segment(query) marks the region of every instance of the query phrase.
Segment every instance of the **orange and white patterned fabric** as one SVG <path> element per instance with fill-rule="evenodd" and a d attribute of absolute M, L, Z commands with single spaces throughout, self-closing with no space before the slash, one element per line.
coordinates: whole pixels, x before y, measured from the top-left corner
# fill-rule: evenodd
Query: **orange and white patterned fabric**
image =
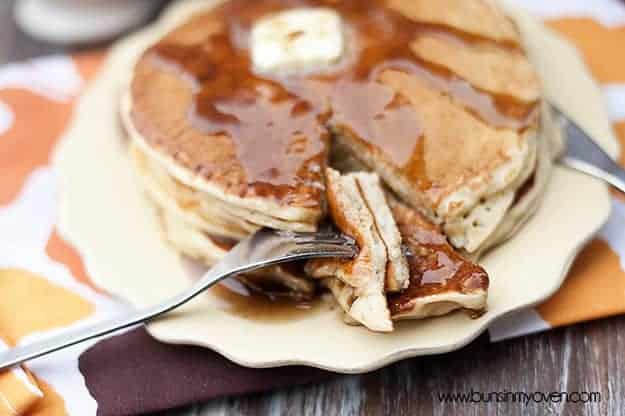
<path fill-rule="evenodd" d="M 65 328 L 84 324 L 124 310 L 124 306 L 100 292 L 91 285 L 79 253 L 59 237 L 55 230 L 58 212 L 59 183 L 50 161 L 54 146 L 68 123 L 76 100 L 84 86 L 96 73 L 104 53 L 74 56 L 54 56 L 0 67 L 0 236 L 0 349 L 22 344 Z M 609 222 L 580 255 L 562 289 L 546 303 L 499 322 L 490 329 L 491 339 L 497 340 L 625 312 L 625 196 L 613 194 L 613 214 Z M 578 45 L 597 80 L 601 83 L 615 128 L 625 149 L 625 3 L 618 0 L 515 0 L 513 2 L 546 19 L 550 26 Z M 95 415 L 99 405 L 86 388 L 85 377 L 78 368 L 78 357 L 91 345 L 87 343 L 29 363 L 28 370 L 20 367 L 0 374 L 0 415 Z M 625 167 L 625 155 L 620 160 Z"/>
<path fill-rule="evenodd" d="M 62 329 L 100 319 L 118 310 L 123 310 L 123 306 L 99 293 L 90 286 L 79 254 L 59 238 L 55 230 L 58 212 L 58 181 L 49 160 L 55 144 L 68 123 L 75 100 L 88 79 L 93 76 L 102 59 L 101 53 L 77 57 L 57 56 L 38 59 L 26 63 L 10 64 L 0 69 L 0 236 L 0 338 L 9 346 L 19 345 Z M 0 415 L 94 415 L 98 406 L 90 396 L 78 368 L 78 356 L 90 345 L 81 345 L 48 358 L 36 360 L 30 366 L 33 375 L 20 367 L 0 375 Z"/>

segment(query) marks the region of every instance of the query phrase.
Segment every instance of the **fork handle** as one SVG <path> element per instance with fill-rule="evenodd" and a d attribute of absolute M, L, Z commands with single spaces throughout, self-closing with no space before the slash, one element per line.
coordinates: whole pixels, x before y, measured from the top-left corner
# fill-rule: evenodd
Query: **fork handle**
<path fill-rule="evenodd" d="M 561 159 L 563 164 L 581 172 L 605 181 L 625 194 L 625 170 L 616 163 L 611 160 L 609 171 L 600 169 L 591 164 L 576 158 L 566 156 Z"/>
<path fill-rule="evenodd" d="M 89 326 L 83 325 L 70 330 L 65 330 L 60 334 L 47 337 L 39 341 L 22 346 L 15 347 L 0 354 L 0 371 L 5 370 L 28 361 L 86 341 L 105 336 L 136 325 L 147 322 L 179 307 L 222 280 L 243 273 L 255 270 L 264 265 L 260 263 L 251 263 L 236 268 L 230 260 L 241 255 L 237 251 L 241 244 L 233 249 L 217 264 L 212 268 L 198 281 L 191 287 L 182 293 L 155 306 L 137 310 L 112 319 L 106 320 Z M 287 261 L 292 257 L 284 257 L 273 263 L 275 264 Z"/>
<path fill-rule="evenodd" d="M 133 311 L 124 315 L 90 325 L 82 325 L 70 330 L 65 330 L 61 333 L 27 345 L 15 347 L 0 354 L 0 371 L 5 370 L 28 361 L 86 341 L 105 336 L 136 325 L 147 322 L 180 306 L 223 279 L 239 273 L 241 269 L 237 270 L 227 270 L 218 264 L 206 273 L 204 277 L 192 287 L 183 293 L 155 306 Z"/>
<path fill-rule="evenodd" d="M 160 307 L 156 307 L 132 312 L 123 316 L 104 321 L 90 326 L 81 326 L 27 345 L 16 347 L 0 354 L 0 371 L 5 370 L 29 360 L 34 359 L 83 342 L 116 332 L 123 329 L 131 327 L 144 322 L 163 313 Z"/>
<path fill-rule="evenodd" d="M 271 239 L 272 231 L 264 229 L 246 238 L 233 248 L 197 282 L 184 292 L 158 305 L 131 312 L 126 315 L 88 326 L 81 326 L 24 346 L 17 347 L 0 354 L 0 371 L 22 363 L 79 343 L 113 333 L 126 328 L 143 323 L 173 310 L 186 303 L 220 281 L 229 277 L 261 268 L 291 261 L 325 257 L 353 257 L 356 253 L 354 246 L 344 239 L 331 241 L 321 238 L 306 240 L 300 240 L 290 235 L 286 238 Z"/>

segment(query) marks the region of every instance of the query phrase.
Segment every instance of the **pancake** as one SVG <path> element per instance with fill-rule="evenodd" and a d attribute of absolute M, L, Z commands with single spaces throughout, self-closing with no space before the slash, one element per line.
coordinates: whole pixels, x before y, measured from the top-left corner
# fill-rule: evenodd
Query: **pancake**
<path fill-rule="evenodd" d="M 386 197 L 376 174 L 358 172 L 342 175 L 332 169 L 328 169 L 326 182 L 329 196 L 329 212 L 335 224 L 345 233 L 355 238 L 361 250 L 357 258 L 350 261 L 327 259 L 310 260 L 305 269 L 311 276 L 323 279 L 324 286 L 328 288 L 345 312 L 348 323 L 364 325 L 371 330 L 384 332 L 391 329 L 389 315 L 391 319 L 418 319 L 445 314 L 461 308 L 479 312 L 485 309 L 489 282 L 486 271 L 456 251 L 448 242 L 440 227 L 433 224 L 417 211 L 400 202 L 391 196 Z M 383 286 L 382 282 L 389 280 L 389 275 L 398 276 L 397 270 L 401 270 L 401 288 Z M 390 256 L 389 247 L 403 247 L 396 256 Z M 384 258 L 383 244 L 387 249 Z M 376 194 L 376 204 L 371 204 Z"/>
<path fill-rule="evenodd" d="M 538 207 L 550 175 L 555 146 L 549 137 L 555 131 L 542 99 L 541 85 L 522 47 L 517 27 L 491 0 L 265 0 L 261 1 L 231 0 L 193 16 L 158 41 L 139 57 L 121 107 L 122 120 L 131 140 L 131 155 L 141 185 L 162 214 L 165 235 L 177 250 L 210 265 L 222 258 L 228 248 L 221 241 L 235 242 L 264 227 L 281 230 L 314 231 L 328 216 L 339 229 L 357 239 L 361 253 L 352 261 L 321 260 L 308 262 L 306 272 L 329 288 L 350 318 L 375 331 L 392 331 L 392 319 L 438 315 L 459 308 L 478 310 L 485 308 L 488 279 L 483 269 L 471 262 L 515 233 Z M 242 279 L 254 288 L 271 287 L 274 280 L 292 293 L 314 294 L 316 283 L 296 273 L 275 269 Z M 434 285 L 425 281 L 436 269 L 442 280 Z M 405 246 L 418 255 L 405 257 Z M 437 263 L 444 256 L 453 266 Z"/>
<path fill-rule="evenodd" d="M 410 271 L 410 283 L 407 289 L 398 294 L 390 294 L 387 299 L 393 320 L 408 319 L 419 319 L 446 314 L 457 309 L 465 309 L 478 312 L 486 310 L 489 279 L 485 270 L 460 254 L 448 243 L 440 228 L 430 222 L 419 212 L 397 201 L 392 201 L 391 207 L 408 253 L 407 257 Z"/>
<path fill-rule="evenodd" d="M 502 48 L 489 42 L 476 42 L 470 43 L 447 37 L 427 33 L 419 35 L 411 45 L 413 51 L 421 59 L 444 68 L 449 71 L 468 81 L 473 86 L 481 90 L 502 96 L 514 97 L 520 101 L 530 103 L 538 101 L 541 93 L 534 69 L 521 50 Z"/>
<path fill-rule="evenodd" d="M 177 250 L 190 258 L 200 261 L 208 266 L 212 266 L 223 258 L 235 242 L 221 240 L 198 230 L 184 220 L 184 218 L 165 210 L 161 210 L 160 215 L 165 238 Z M 299 300 L 312 299 L 316 292 L 316 284 L 303 273 L 285 266 L 278 265 L 236 277 L 252 290 L 260 292 L 272 298 L 282 298 L 287 297 Z"/>
<path fill-rule="evenodd" d="M 318 219 L 312 222 L 298 221 L 296 216 L 282 215 L 288 213 L 288 208 L 281 213 L 270 208 L 271 202 L 264 206 L 261 199 L 254 198 L 242 203 L 236 199 L 218 197 L 195 184 L 189 173 L 170 163 L 158 152 L 149 146 L 135 129 L 128 110 L 132 107 L 127 95 L 122 103 L 122 121 L 131 139 L 131 155 L 144 187 L 158 201 L 175 205 L 196 218 L 196 223 L 205 230 L 219 236 L 242 238 L 263 226 L 290 231 L 315 231 Z M 165 195 L 158 194 L 167 194 L 169 201 L 165 201 Z M 316 212 L 315 216 L 322 215 Z"/>
<path fill-rule="evenodd" d="M 497 4 L 492 0 L 438 0 L 434 2 L 427 0 L 388 0 L 389 7 L 416 21 L 450 27 L 460 32 L 511 44 L 518 44 L 519 36 L 514 24 L 507 18 Z"/>
<path fill-rule="evenodd" d="M 236 242 L 239 237 L 243 238 L 247 233 L 242 230 L 240 235 L 232 235 L 233 223 L 224 225 L 217 220 L 218 216 L 213 216 L 207 221 L 202 212 L 198 214 L 193 208 L 199 204 L 192 192 L 184 198 L 177 198 L 167 192 L 186 191 L 184 186 L 171 188 L 171 183 L 161 186 L 154 183 L 154 178 L 161 177 L 165 182 L 173 181 L 170 176 L 159 174 L 151 175 L 147 166 L 151 161 L 138 149 L 131 145 L 130 153 L 137 173 L 149 199 L 157 209 L 165 239 L 178 251 L 190 258 L 210 266 L 214 265 L 224 257 Z M 311 299 L 316 291 L 316 285 L 302 273 L 295 273 L 283 266 L 272 266 L 237 278 L 254 291 L 260 292 L 272 298 L 287 297 L 300 300 Z M 251 233 L 257 226 L 247 223 L 244 227 L 250 227 Z M 212 213 L 219 212 L 219 206 L 213 207 L 209 203 L 209 207 L 216 208 Z M 225 220 L 236 222 L 236 217 L 229 218 Z"/>
<path fill-rule="evenodd" d="M 467 253 L 472 259 L 478 259 L 489 249 L 504 242 L 515 234 L 536 211 L 540 205 L 542 197 L 546 191 L 553 168 L 554 161 L 564 149 L 562 132 L 558 125 L 553 118 L 552 110 L 547 104 L 543 104 L 541 117 L 542 125 L 542 138 L 537 155 L 536 168 L 515 194 L 515 198 L 502 220 L 498 224 L 496 228 L 483 243 L 479 250 L 472 253 Z"/>
<path fill-rule="evenodd" d="M 538 208 L 548 185 L 553 167 L 553 162 L 561 151 L 562 147 L 561 132 L 556 123 L 552 122 L 551 110 L 544 104 L 542 122 L 544 127 L 539 148 L 537 149 L 535 170 L 529 171 L 520 179 L 524 180 L 523 185 L 517 189 L 496 194 L 480 202 L 470 214 L 460 218 L 463 223 L 460 227 L 454 228 L 453 223 L 446 224 L 445 234 L 451 238 L 466 238 L 470 241 L 482 241 L 481 245 L 478 250 L 472 252 L 462 249 L 458 251 L 465 256 L 476 261 L 490 249 L 504 242 L 515 234 L 534 213 Z M 331 165 L 343 172 L 355 172 L 367 170 L 369 168 L 339 144 L 334 145 Z M 487 235 L 487 239 L 482 239 L 480 235 Z"/>
<path fill-rule="evenodd" d="M 402 250 L 402 239 L 390 209 L 389 209 L 381 182 L 376 174 L 360 172 L 351 175 L 355 180 L 361 194 L 369 210 L 373 216 L 376 228 L 386 248 L 387 256 L 385 287 L 386 292 L 394 292 L 402 290 L 408 286 L 409 280 L 409 275 L 408 266 Z"/>
<path fill-rule="evenodd" d="M 382 178 L 395 192 L 437 224 L 449 224 L 447 231 L 464 237 L 452 237 L 453 245 L 470 253 L 483 249 L 483 244 L 501 221 L 502 215 L 491 215 L 480 233 L 469 233 L 464 217 L 479 215 L 481 201 L 494 197 L 487 203 L 504 213 L 513 194 L 533 170 L 538 138 L 540 85 L 523 51 L 516 26 L 490 1 L 480 0 L 432 2 L 407 0 L 379 1 L 267 0 L 253 3 L 231 0 L 211 11 L 196 15 L 145 52 L 136 65 L 124 112 L 127 126 L 135 143 L 180 183 L 196 190 L 221 210 L 255 225 L 294 230 L 313 230 L 325 213 L 323 175 L 332 135 Z M 334 10 L 338 17 L 331 20 L 334 28 L 340 16 L 345 33 L 332 35 L 345 37 L 342 57 L 335 58 L 319 74 L 303 68 L 303 74 L 255 73 L 252 63 L 267 48 L 250 51 L 249 33 L 263 21 L 263 39 L 271 39 L 269 17 L 298 7 L 307 8 L 312 13 Z M 235 227 L 224 235 L 242 235 L 242 227 Z"/>
<path fill-rule="evenodd" d="M 331 278 L 327 283 L 330 288 L 340 288 L 341 294 L 335 297 L 350 317 L 374 331 L 387 332 L 393 329 L 386 303 L 385 291 L 388 256 L 388 250 L 376 224 L 376 218 L 367 204 L 355 175 L 342 175 L 329 167 L 326 172 L 329 211 L 335 225 L 344 233 L 354 238 L 360 250 L 356 258 L 346 261 L 327 259 L 310 260 L 306 266 L 307 273 L 316 278 Z"/>
<path fill-rule="evenodd" d="M 131 159 L 140 184 L 153 202 L 168 212 L 172 212 L 185 219 L 185 221 L 200 231 L 228 238 L 242 239 L 249 233 L 255 232 L 259 227 L 233 215 L 223 208 L 223 204 L 203 203 L 203 199 L 191 188 L 179 183 L 160 166 L 151 159 L 133 143 L 130 147 Z"/>
<path fill-rule="evenodd" d="M 521 132 L 488 124 L 457 105 L 452 98 L 430 88 L 419 78 L 397 71 L 388 71 L 380 77 L 398 93 L 402 93 L 417 112 L 423 132 L 411 151 L 406 150 L 405 142 L 395 148 L 393 153 L 388 151 L 392 146 L 383 147 L 364 140 L 347 127 L 339 125 L 334 128 L 338 141 L 366 166 L 380 174 L 383 180 L 403 199 L 426 215 L 430 220 L 439 224 L 457 225 L 445 230 L 450 233 L 463 234 L 469 228 L 460 221 L 487 198 L 508 190 L 515 191 L 522 185 L 523 175 L 528 176 L 533 171 L 538 137 L 538 126 L 529 127 Z M 453 239 L 454 245 L 469 252 L 477 251 L 488 236 L 484 234 L 469 240 Z M 489 217 L 495 223 L 491 228 L 496 228 L 497 218 Z"/>

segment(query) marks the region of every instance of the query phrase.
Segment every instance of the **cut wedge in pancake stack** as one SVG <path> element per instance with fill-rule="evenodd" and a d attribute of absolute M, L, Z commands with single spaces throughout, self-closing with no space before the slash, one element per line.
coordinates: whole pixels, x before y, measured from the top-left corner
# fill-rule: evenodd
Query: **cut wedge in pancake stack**
<path fill-rule="evenodd" d="M 197 14 L 158 41 L 140 56 L 122 103 L 122 118 L 131 139 L 131 153 L 141 184 L 158 209 L 167 238 L 180 252 L 213 265 L 234 243 L 262 227 L 298 231 L 313 231 L 328 218 L 360 243 L 361 254 L 351 262 L 321 261 L 308 263 L 309 276 L 284 270 L 265 271 L 247 279 L 249 285 L 262 288 L 261 280 L 277 281 L 291 292 L 313 296 L 321 279 L 352 319 L 376 331 L 390 331 L 393 318 L 434 316 L 457 308 L 484 309 L 488 280 L 482 270 L 466 258 L 477 260 L 482 253 L 513 235 L 537 208 L 549 179 L 558 131 L 552 127 L 549 108 L 542 102 L 540 84 L 524 51 L 517 28 L 491 0 L 264 0 L 260 1 L 230 0 Z M 427 268 L 440 268 L 445 279 L 432 286 Z M 421 239 L 424 235 L 437 236 L 435 245 Z M 441 262 L 444 257 L 456 266 L 450 268 Z M 417 254 L 405 257 L 405 249 Z"/>

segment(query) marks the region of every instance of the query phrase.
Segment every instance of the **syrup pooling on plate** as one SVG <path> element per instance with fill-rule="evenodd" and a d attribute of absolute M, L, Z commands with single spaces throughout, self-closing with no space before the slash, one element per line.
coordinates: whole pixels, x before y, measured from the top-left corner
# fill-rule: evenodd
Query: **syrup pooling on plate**
<path fill-rule="evenodd" d="M 370 144 L 379 148 L 399 166 L 419 177 L 420 186 L 426 190 L 430 185 L 421 144 L 423 132 L 418 113 L 406 99 L 378 81 L 380 74 L 390 69 L 409 73 L 422 79 L 432 88 L 450 96 L 477 117 L 496 127 L 521 129 L 535 121 L 535 104 L 522 104 L 509 97 L 499 97 L 476 89 L 450 72 L 417 59 L 409 44 L 421 33 L 433 33 L 462 42 L 493 42 L 446 27 L 417 23 L 392 10 L 381 0 L 269 0 L 255 2 L 232 0 L 208 14 L 195 17 L 192 24 L 199 25 L 205 20 L 217 26 L 215 33 L 200 41 L 187 45 L 168 43 L 167 37 L 151 50 L 157 57 L 184 70 L 185 76 L 193 81 L 195 98 L 189 113 L 192 124 L 208 136 L 222 134 L 231 138 L 248 183 L 287 187 L 298 185 L 308 172 L 317 172 L 325 162 L 329 125 L 345 128 Z M 276 74 L 254 74 L 248 44 L 249 33 L 254 23 L 268 15 L 295 7 L 328 7 L 336 10 L 343 20 L 347 47 L 341 62 L 324 73 L 283 76 Z M 503 48 L 516 48 L 515 45 L 498 44 Z"/>
<path fill-rule="evenodd" d="M 230 278 L 222 281 L 208 289 L 205 295 L 214 307 L 232 316 L 248 320 L 265 323 L 297 321 L 303 319 L 332 307 L 330 303 L 318 296 L 311 294 L 299 294 L 278 283 L 267 280 L 258 275 L 247 275 Z M 190 259 L 185 259 L 184 263 L 187 277 L 194 282 L 202 278 L 206 271 L 206 265 Z M 287 270 L 296 274 L 302 272 L 300 267 L 297 263 L 283 265 Z"/>
<path fill-rule="evenodd" d="M 272 296 L 262 293 L 253 291 L 234 279 L 230 279 L 210 288 L 208 294 L 219 309 L 229 314 L 243 319 L 261 322 L 290 322 L 308 318 L 315 312 L 323 311 L 323 306 L 329 306 L 319 297 L 309 300 L 299 300 L 288 297 Z"/>

